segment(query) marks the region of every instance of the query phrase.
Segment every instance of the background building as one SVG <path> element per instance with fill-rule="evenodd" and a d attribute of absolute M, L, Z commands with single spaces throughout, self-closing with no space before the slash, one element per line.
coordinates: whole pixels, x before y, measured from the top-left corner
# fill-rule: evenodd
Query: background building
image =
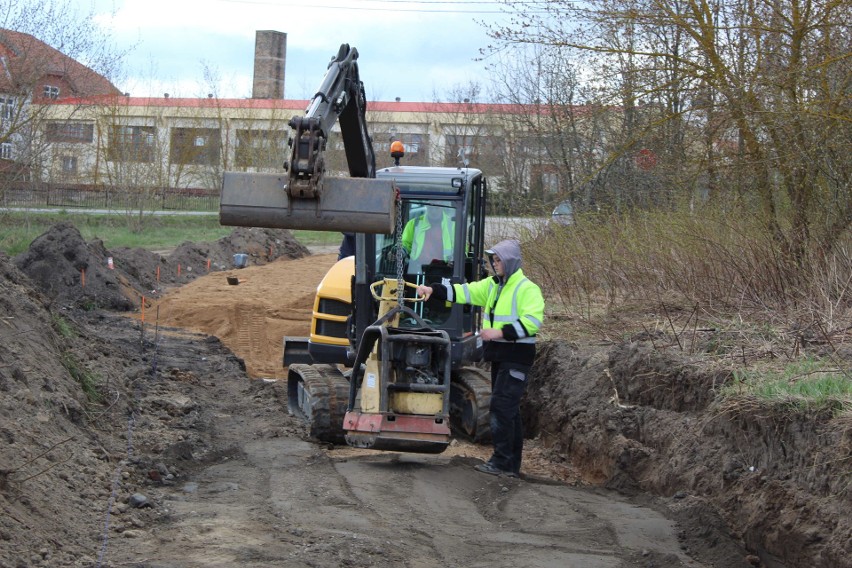
<path fill-rule="evenodd" d="M 5 113 L 37 115 L 24 136 L 7 131 L 4 144 L 17 144 L 20 150 L 7 152 L 22 174 L 15 182 L 48 189 L 61 205 L 73 204 L 83 192 L 122 192 L 133 196 L 130 206 L 134 208 L 155 196 L 182 191 L 218 195 L 224 171 L 278 172 L 289 155 L 290 118 L 304 113 L 309 101 L 285 99 L 286 34 L 273 31 L 257 31 L 252 98 L 239 99 L 201 98 L 133 97 L 116 89 L 109 81 L 30 36 L 8 32 L 6 38 L 15 38 L 17 43 L 5 49 L 2 63 L 14 70 L 19 80 L 0 84 L 7 93 Z M 485 104 L 465 100 L 455 103 L 396 101 L 368 102 L 367 119 L 379 167 L 392 164 L 389 149 L 391 140 L 401 140 L 406 148 L 405 164 L 443 166 L 469 164 L 488 173 L 493 194 L 499 195 L 502 188 L 512 188 L 512 195 L 523 195 L 525 204 L 539 203 L 549 207 L 560 199 L 561 178 L 533 136 L 524 136 L 524 121 L 542 110 L 515 105 Z M 326 163 L 331 175 L 345 175 L 348 170 L 337 124 L 329 138 Z M 6 199 L 21 186 L 5 186 Z"/>

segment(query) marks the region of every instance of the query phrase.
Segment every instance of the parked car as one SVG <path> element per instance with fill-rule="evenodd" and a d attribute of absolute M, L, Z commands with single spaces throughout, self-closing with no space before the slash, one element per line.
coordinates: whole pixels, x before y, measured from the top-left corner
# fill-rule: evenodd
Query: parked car
<path fill-rule="evenodd" d="M 558 204 L 554 209 L 551 216 L 553 221 L 562 225 L 569 225 L 573 224 L 573 207 L 570 202 L 566 200 Z"/>

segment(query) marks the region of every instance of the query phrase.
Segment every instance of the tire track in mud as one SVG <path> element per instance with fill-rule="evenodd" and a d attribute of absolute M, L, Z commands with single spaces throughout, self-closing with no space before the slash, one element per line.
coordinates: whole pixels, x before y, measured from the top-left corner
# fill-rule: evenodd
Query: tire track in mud
<path fill-rule="evenodd" d="M 273 369 L 264 368 L 266 364 L 259 368 L 257 362 L 266 362 L 266 354 L 269 349 L 269 340 L 266 333 L 267 325 L 267 313 L 265 308 L 261 306 L 245 304 L 238 304 L 233 311 L 233 317 L 235 329 L 235 336 L 234 345 L 230 347 L 245 360 L 252 363 L 251 374 L 264 376 L 268 373 L 274 373 Z"/>
<path fill-rule="evenodd" d="M 657 513 L 610 494 L 589 489 L 484 476 L 471 468 L 472 460 L 434 456 L 411 456 L 402 454 L 336 461 L 335 467 L 360 502 L 384 521 L 380 525 L 394 527 L 410 567 L 462 566 L 475 568 L 497 566 L 558 566 L 592 568 L 619 568 L 632 556 L 665 559 L 665 566 L 698 566 L 680 550 L 673 524 Z"/>

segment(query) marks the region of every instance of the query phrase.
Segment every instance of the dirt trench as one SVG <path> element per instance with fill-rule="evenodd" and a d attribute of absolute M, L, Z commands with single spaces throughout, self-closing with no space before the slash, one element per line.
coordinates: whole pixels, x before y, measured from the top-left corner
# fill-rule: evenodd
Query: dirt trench
<path fill-rule="evenodd" d="M 494 478 L 472 471 L 489 449 L 457 442 L 443 455 L 425 457 L 330 448 L 312 443 L 302 425 L 287 414 L 281 382 L 280 337 L 305 334 L 314 289 L 335 256 L 309 254 L 286 233 L 250 233 L 208 248 L 220 256 L 208 274 L 205 254 L 190 244 L 170 256 L 108 251 L 97 243 L 81 245 L 66 226 L 56 267 L 67 260 L 65 290 L 38 284 L 39 255 L 0 260 L 0 403 L 4 418 L 0 426 L 0 567 L 11 566 L 522 566 L 764 566 L 771 567 L 850 566 L 849 432 L 827 417 L 789 418 L 764 409 L 719 408 L 712 393 L 728 377 L 705 371 L 645 337 L 615 345 L 544 345 L 523 408 L 529 436 L 522 480 Z M 76 278 L 82 263 L 98 272 L 110 255 L 122 262 L 98 276 L 105 282 L 124 277 L 125 297 L 145 299 L 146 313 L 104 311 L 99 294 L 80 295 Z M 258 242 L 248 269 L 229 269 L 230 256 L 254 242 Z M 100 383 L 101 400 L 90 399 L 83 388 L 90 373 Z M 139 283 L 159 266 L 161 280 Z M 163 265 L 174 281 L 162 284 Z"/>

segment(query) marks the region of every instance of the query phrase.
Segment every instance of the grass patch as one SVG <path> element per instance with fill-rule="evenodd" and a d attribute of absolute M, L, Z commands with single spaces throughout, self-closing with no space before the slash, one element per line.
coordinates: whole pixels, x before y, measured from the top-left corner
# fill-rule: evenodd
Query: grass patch
<path fill-rule="evenodd" d="M 107 248 L 125 247 L 152 250 L 172 248 L 186 242 L 211 242 L 230 235 L 234 228 L 220 225 L 216 214 L 202 215 L 148 215 L 141 221 L 136 217 L 61 212 L 51 213 L 8 212 L 0 214 L 0 249 L 12 256 L 25 252 L 32 241 L 45 232 L 53 225 L 62 222 L 72 223 L 79 230 L 84 240 L 101 239 Z M 305 246 L 330 245 L 340 244 L 340 233 L 319 231 L 293 231 L 294 237 Z"/>
<path fill-rule="evenodd" d="M 801 410 L 831 409 L 835 414 L 852 408 L 852 376 L 847 370 L 841 369 L 826 361 L 815 359 L 805 359 L 791 363 L 780 370 L 744 370 L 734 372 L 734 380 L 722 390 L 722 395 L 728 397 L 751 396 L 764 402 L 788 405 Z"/>
<path fill-rule="evenodd" d="M 60 316 L 54 314 L 52 317 L 52 323 L 55 330 L 64 338 L 69 339 L 75 337 L 76 333 L 73 328 L 68 321 L 64 318 Z"/>
<path fill-rule="evenodd" d="M 96 374 L 82 367 L 73 355 L 65 351 L 60 359 L 64 367 L 69 373 L 79 384 L 90 403 L 100 403 L 103 399 L 103 395 L 100 389 L 101 383 L 100 377 Z"/>
<path fill-rule="evenodd" d="M 63 222 L 71 223 L 78 229 L 85 240 L 101 239 L 108 248 L 123 247 L 152 249 L 173 247 L 186 241 L 203 242 L 216 240 L 231 233 L 233 228 L 220 226 L 216 215 L 175 215 L 147 216 L 140 225 L 137 218 L 131 218 L 121 215 L 106 215 L 67 213 L 34 214 L 22 212 L 4 213 L 0 233 L 0 248 L 12 255 L 25 251 L 34 239 L 48 230 L 52 225 Z"/>
<path fill-rule="evenodd" d="M 342 238 L 341 233 L 337 232 L 300 230 L 298 231 L 292 231 L 295 238 L 302 244 L 306 246 L 325 246 L 340 245 Z"/>

